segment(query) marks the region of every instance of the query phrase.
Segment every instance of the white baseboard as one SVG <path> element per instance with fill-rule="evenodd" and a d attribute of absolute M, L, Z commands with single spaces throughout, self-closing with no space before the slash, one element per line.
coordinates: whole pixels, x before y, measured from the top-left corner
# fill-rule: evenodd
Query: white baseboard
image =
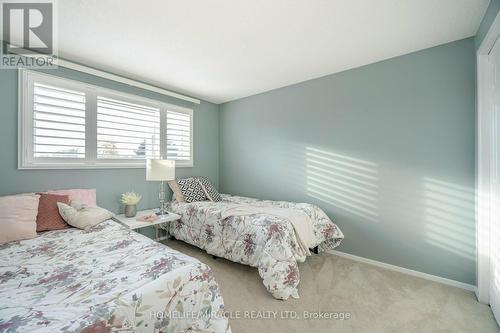
<path fill-rule="evenodd" d="M 332 250 L 327 252 L 344 258 L 365 263 L 383 268 L 390 270 L 395 271 L 413 276 L 448 285 L 460 288 L 474 292 L 476 291 L 476 286 L 454 280 L 449 279 L 425 273 L 401 267 L 362 257 L 334 250 Z"/>

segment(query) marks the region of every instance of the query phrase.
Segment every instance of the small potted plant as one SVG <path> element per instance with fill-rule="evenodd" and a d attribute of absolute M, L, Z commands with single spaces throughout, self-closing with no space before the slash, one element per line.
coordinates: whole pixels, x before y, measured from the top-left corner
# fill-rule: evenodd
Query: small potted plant
<path fill-rule="evenodd" d="M 126 217 L 133 217 L 136 215 L 137 211 L 137 205 L 140 200 L 141 200 L 142 196 L 137 193 L 133 192 L 126 192 L 121 195 L 121 203 L 125 205 L 124 209 L 124 213 Z"/>

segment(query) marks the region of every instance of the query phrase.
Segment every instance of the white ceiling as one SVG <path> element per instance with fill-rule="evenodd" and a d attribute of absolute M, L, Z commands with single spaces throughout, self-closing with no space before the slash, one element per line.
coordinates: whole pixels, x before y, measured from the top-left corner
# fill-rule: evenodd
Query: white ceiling
<path fill-rule="evenodd" d="M 375 62 L 441 44 L 475 35 L 490 0 L 235 0 L 65 0 L 59 2 L 59 54 L 64 58 L 217 103 L 228 101 L 314 78 Z"/>

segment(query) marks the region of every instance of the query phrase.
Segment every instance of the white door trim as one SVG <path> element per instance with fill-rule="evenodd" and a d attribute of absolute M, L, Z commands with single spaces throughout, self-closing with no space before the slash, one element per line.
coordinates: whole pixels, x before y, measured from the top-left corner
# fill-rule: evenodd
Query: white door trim
<path fill-rule="evenodd" d="M 493 114 L 491 106 L 491 69 L 489 61 L 489 54 L 495 43 L 500 36 L 500 12 L 496 17 L 488 32 L 477 51 L 477 126 L 476 149 L 476 212 L 477 226 L 476 230 L 477 250 L 477 290 L 476 294 L 479 302 L 489 304 L 490 298 L 490 240 L 491 214 L 493 207 L 491 203 L 494 197 L 491 185 L 494 176 L 492 166 L 494 164 L 496 155 L 494 141 L 497 137 L 497 127 L 493 125 Z"/>

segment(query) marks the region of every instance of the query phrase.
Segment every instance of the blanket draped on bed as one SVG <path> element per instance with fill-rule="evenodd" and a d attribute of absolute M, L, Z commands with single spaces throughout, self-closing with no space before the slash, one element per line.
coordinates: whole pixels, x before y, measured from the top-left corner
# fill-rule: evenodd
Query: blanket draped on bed
<path fill-rule="evenodd" d="M 277 299 L 298 298 L 298 286 L 300 279 L 298 263 L 303 262 L 310 253 L 308 249 L 318 246 L 320 251 L 332 249 L 339 245 L 344 236 L 340 230 L 319 207 L 310 204 L 279 201 L 266 201 L 222 194 L 222 202 L 213 202 L 207 201 L 188 203 L 170 202 L 168 209 L 180 215 L 181 219 L 169 224 L 170 234 L 176 238 L 196 246 L 213 255 L 257 268 L 265 287 Z M 298 214 L 303 214 L 308 217 L 314 236 L 310 236 L 308 231 L 296 231 L 308 225 Z M 252 206 L 259 206 L 256 212 Z M 311 245 L 310 239 L 314 240 Z"/>
<path fill-rule="evenodd" d="M 262 214 L 280 217 L 289 221 L 294 228 L 298 243 L 302 249 L 307 255 L 311 254 L 309 249 L 315 246 L 316 242 L 316 239 L 313 228 L 313 223 L 308 215 L 302 211 L 297 209 L 275 207 L 271 205 L 264 205 L 248 204 L 246 205 L 239 205 L 228 208 L 221 213 L 221 217 L 224 219 L 234 216 L 241 216 L 257 214 Z"/>

